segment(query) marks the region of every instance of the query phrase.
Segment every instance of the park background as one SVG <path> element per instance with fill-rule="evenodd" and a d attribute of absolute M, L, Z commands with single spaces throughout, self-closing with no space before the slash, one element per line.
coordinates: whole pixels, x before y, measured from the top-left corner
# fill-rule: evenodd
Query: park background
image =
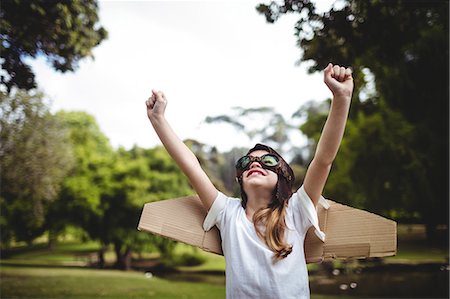
<path fill-rule="evenodd" d="M 398 221 L 398 255 L 384 259 L 340 260 L 309 266 L 312 298 L 357 297 L 415 298 L 447 298 L 449 279 L 448 242 L 448 154 L 449 72 L 448 1 L 249 1 L 70 1 L 6 1 L 1 2 L 1 174 L 0 219 L 1 247 L 0 294 L 2 298 L 143 298 L 224 298 L 224 258 L 136 230 L 143 203 L 193 194 L 193 190 L 158 141 L 146 118 L 144 103 L 153 88 L 164 90 L 169 97 L 167 116 L 180 136 L 192 149 L 218 188 L 231 195 L 239 195 L 234 179 L 234 161 L 256 142 L 264 142 L 280 150 L 289 160 L 295 171 L 299 187 L 313 153 L 330 104 L 330 95 L 322 82 L 322 70 L 329 61 L 353 67 L 355 90 L 345 136 L 324 193 L 327 198 Z"/>

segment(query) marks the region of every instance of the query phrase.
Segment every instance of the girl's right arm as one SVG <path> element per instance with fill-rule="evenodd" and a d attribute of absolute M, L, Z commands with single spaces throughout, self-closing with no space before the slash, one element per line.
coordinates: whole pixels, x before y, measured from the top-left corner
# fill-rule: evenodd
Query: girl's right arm
<path fill-rule="evenodd" d="M 208 211 L 213 203 L 218 194 L 218 190 L 214 186 L 209 178 L 201 167 L 196 157 L 192 152 L 179 138 L 171 128 L 164 115 L 165 109 L 167 105 L 167 100 L 164 94 L 160 91 L 152 90 L 152 95 L 146 102 L 147 110 L 147 114 L 150 121 L 159 138 L 169 154 L 174 160 L 188 178 L 195 191 L 196 191 L 204 207 Z"/>

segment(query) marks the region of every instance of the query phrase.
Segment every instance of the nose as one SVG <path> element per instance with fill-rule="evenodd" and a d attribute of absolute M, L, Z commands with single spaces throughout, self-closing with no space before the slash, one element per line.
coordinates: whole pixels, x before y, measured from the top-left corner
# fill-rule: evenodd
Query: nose
<path fill-rule="evenodd" d="M 258 162 L 257 161 L 253 161 L 250 165 L 249 169 L 257 167 L 260 167 L 261 169 L 261 164 Z"/>

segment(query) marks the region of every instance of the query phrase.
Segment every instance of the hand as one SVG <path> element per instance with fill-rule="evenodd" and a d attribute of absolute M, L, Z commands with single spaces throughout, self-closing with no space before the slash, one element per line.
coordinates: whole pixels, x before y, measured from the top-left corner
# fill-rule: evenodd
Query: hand
<path fill-rule="evenodd" d="M 167 104 L 167 100 L 163 92 L 162 91 L 158 91 L 152 90 L 152 94 L 148 100 L 146 101 L 147 111 L 148 118 L 151 120 L 159 117 L 163 117 Z"/>
<path fill-rule="evenodd" d="M 324 70 L 324 81 L 325 83 L 333 94 L 334 97 L 342 97 L 346 98 L 351 99 L 352 94 L 353 90 L 353 86 L 352 70 L 349 68 L 341 67 L 337 65 L 333 66 L 330 62 Z"/>

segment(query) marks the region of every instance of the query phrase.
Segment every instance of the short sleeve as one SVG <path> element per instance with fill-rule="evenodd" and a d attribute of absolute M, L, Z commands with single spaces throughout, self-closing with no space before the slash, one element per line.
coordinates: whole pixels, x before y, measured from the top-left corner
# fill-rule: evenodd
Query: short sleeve
<path fill-rule="evenodd" d="M 223 212 L 226 206 L 228 199 L 228 197 L 221 192 L 218 192 L 218 194 L 206 216 L 204 221 L 203 226 L 204 231 L 208 231 L 215 225 L 219 223 L 221 213 Z"/>
<path fill-rule="evenodd" d="M 294 213 L 294 220 L 296 223 L 296 228 L 305 234 L 310 226 L 314 226 L 315 230 L 315 233 L 320 240 L 325 241 L 325 233 L 321 231 L 319 225 L 317 212 L 316 208 L 306 192 L 303 185 L 296 193 L 293 194 L 292 199 L 291 197 Z M 319 202 L 327 209 L 329 206 L 324 198 L 321 198 Z"/>

